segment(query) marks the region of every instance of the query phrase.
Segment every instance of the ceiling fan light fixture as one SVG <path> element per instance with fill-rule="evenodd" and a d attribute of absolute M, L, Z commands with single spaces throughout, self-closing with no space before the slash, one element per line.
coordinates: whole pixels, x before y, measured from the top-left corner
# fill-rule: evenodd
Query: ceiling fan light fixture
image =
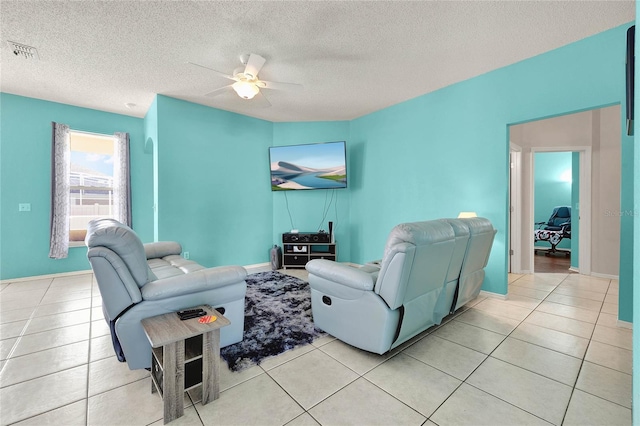
<path fill-rule="evenodd" d="M 231 86 L 239 96 L 244 99 L 251 99 L 259 92 L 259 88 L 253 83 L 245 81 L 238 81 Z"/>

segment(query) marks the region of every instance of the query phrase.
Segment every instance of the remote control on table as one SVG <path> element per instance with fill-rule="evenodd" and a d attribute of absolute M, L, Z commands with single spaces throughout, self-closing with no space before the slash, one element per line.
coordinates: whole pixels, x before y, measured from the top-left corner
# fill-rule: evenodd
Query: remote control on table
<path fill-rule="evenodd" d="M 204 310 L 200 308 L 196 309 L 190 309 L 179 311 L 178 310 L 178 315 L 185 315 L 192 314 L 200 312 L 204 312 Z"/>
<path fill-rule="evenodd" d="M 179 311 L 177 313 L 181 320 L 183 320 L 195 318 L 203 316 L 207 314 L 206 310 L 200 309 L 191 309 L 187 310 Z"/>

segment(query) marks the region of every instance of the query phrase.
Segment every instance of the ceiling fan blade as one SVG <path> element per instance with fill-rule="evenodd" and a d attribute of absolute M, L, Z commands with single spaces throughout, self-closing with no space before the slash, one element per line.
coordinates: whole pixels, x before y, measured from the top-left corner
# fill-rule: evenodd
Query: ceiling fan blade
<path fill-rule="evenodd" d="M 264 94 L 262 92 L 258 92 L 255 96 L 251 101 L 255 106 L 262 107 L 264 108 L 271 107 L 271 104 Z"/>
<path fill-rule="evenodd" d="M 253 54 L 250 54 L 245 67 L 244 74 L 251 76 L 256 79 L 259 72 L 263 66 L 266 61 L 266 59 L 259 55 L 251 53 Z"/>
<path fill-rule="evenodd" d="M 189 64 L 193 65 L 206 69 L 215 73 L 221 76 L 234 81 L 237 81 L 237 79 L 227 74 L 208 67 L 198 64 L 190 62 L 186 62 Z"/>
<path fill-rule="evenodd" d="M 268 89 L 279 90 L 299 91 L 304 89 L 304 86 L 300 84 L 292 83 L 273 82 L 260 80 L 260 81 L 256 83 L 259 87 Z"/>
<path fill-rule="evenodd" d="M 229 85 L 222 87 L 211 92 L 205 94 L 204 96 L 211 97 L 217 96 L 227 92 L 232 91 L 232 85 Z"/>

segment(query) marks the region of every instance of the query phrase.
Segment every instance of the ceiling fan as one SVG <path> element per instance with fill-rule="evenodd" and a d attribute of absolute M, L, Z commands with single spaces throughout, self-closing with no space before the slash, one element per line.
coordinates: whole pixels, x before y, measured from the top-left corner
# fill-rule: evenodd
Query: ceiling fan
<path fill-rule="evenodd" d="M 256 96 L 262 97 L 267 106 L 271 105 L 259 89 L 287 90 L 299 90 L 303 89 L 303 85 L 292 83 L 273 82 L 258 79 L 258 74 L 267 60 L 260 55 L 252 53 L 247 55 L 241 55 L 240 59 L 244 67 L 236 68 L 231 75 L 224 73 L 202 65 L 190 62 L 189 63 L 209 70 L 221 76 L 235 82 L 203 95 L 212 97 L 234 90 L 239 97 L 247 100 L 252 99 Z"/>

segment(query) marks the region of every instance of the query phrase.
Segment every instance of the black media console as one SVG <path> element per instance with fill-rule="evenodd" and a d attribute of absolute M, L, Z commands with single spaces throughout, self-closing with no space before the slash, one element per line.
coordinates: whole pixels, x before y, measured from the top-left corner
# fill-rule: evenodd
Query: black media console
<path fill-rule="evenodd" d="M 307 262 L 313 259 L 326 259 L 336 261 L 336 243 L 331 241 L 331 236 L 327 233 L 286 233 L 282 235 L 283 245 L 282 267 L 285 269 L 290 268 L 304 268 Z"/>

